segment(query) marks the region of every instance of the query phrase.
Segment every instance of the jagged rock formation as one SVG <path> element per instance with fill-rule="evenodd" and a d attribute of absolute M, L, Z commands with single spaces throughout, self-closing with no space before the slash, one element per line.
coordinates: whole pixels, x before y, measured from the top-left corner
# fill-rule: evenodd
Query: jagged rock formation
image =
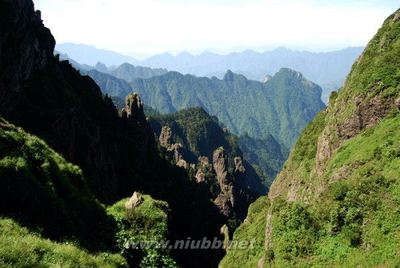
<path fill-rule="evenodd" d="M 172 140 L 172 130 L 168 126 L 164 126 L 162 129 L 161 133 L 159 138 L 160 146 L 166 148 L 168 153 L 169 151 L 173 156 L 174 161 L 176 164 L 176 166 L 181 167 L 186 169 L 190 167 L 187 161 L 183 158 L 184 150 L 182 144 L 178 143 L 173 143 Z"/>
<path fill-rule="evenodd" d="M 215 118 L 210 117 L 202 108 L 194 108 L 185 110 L 173 115 L 159 116 L 151 116 L 149 120 L 154 130 L 159 136 L 160 146 L 166 149 L 166 151 L 173 163 L 177 164 L 185 168 L 193 177 L 193 181 L 199 184 L 199 188 L 207 189 L 212 199 L 222 214 L 231 219 L 235 220 L 243 220 L 246 214 L 249 202 L 257 196 L 263 191 L 260 178 L 251 166 L 243 158 L 242 153 L 238 147 L 236 137 L 223 129 Z M 176 149 L 178 144 L 179 150 Z"/>
<path fill-rule="evenodd" d="M 235 168 L 235 173 L 245 173 L 246 170 L 243 164 L 242 158 L 240 157 L 236 157 L 234 158 Z"/>
<path fill-rule="evenodd" d="M 257 237 L 257 244 L 264 244 L 255 250 L 240 251 L 230 251 L 220 267 L 232 267 L 233 263 L 240 266 L 249 263 L 263 267 L 310 266 L 335 266 L 358 267 L 396 266 L 400 264 L 397 249 L 400 243 L 398 224 L 400 220 L 398 212 L 400 196 L 400 107 L 399 103 L 400 91 L 400 80 L 398 75 L 400 68 L 400 9 L 388 18 L 356 62 L 343 87 L 339 92 L 331 95 L 328 108 L 319 114 L 304 131 L 290 155 L 285 167 L 271 186 L 267 202 L 252 217 L 262 217 L 262 220 L 243 225 L 235 235 L 241 237 L 255 229 L 264 230 L 264 237 Z"/>
<path fill-rule="evenodd" d="M 213 170 L 211 165 L 210 165 L 208 157 L 202 156 L 198 158 L 198 168 L 197 172 L 195 176 L 196 180 L 197 183 L 201 183 L 206 181 L 207 174 L 211 173 Z"/>
<path fill-rule="evenodd" d="M 213 166 L 216 174 L 220 189 L 220 192 L 218 196 L 214 201 L 224 215 L 229 216 L 231 212 L 235 205 L 235 201 L 233 181 L 231 174 L 228 174 L 226 159 L 224 153 L 224 149 L 221 147 L 214 151 L 213 156 Z"/>

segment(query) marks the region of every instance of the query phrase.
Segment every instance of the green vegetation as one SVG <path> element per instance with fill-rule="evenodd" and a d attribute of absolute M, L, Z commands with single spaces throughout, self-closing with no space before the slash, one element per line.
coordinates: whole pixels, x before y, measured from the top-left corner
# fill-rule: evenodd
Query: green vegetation
<path fill-rule="evenodd" d="M 233 163 L 233 157 L 241 154 L 238 144 L 237 137 L 229 133 L 224 131 L 217 118 L 210 116 L 203 108 L 191 108 L 167 115 L 155 115 L 150 117 L 150 123 L 158 137 L 163 126 L 169 126 L 174 134 L 173 138 L 175 142 L 180 143 L 194 154 L 193 158 L 188 160 L 195 162 L 199 156 L 206 156 L 212 159 L 212 155 L 214 150 L 222 146 L 231 157 Z"/>
<path fill-rule="evenodd" d="M 400 177 L 400 123 L 399 98 L 400 90 L 399 61 L 400 41 L 399 37 L 400 21 L 400 10 L 389 17 L 356 63 L 343 88 L 337 93 L 331 94 L 330 105 L 326 111 L 320 113 L 304 131 L 290 155 L 284 169 L 273 184 L 269 196 L 271 204 L 267 209 L 272 212 L 271 228 L 272 233 L 264 238 L 268 248 L 261 249 L 256 253 L 263 256 L 264 266 L 284 267 L 398 267 L 400 263 Z M 228 263 L 241 254 L 234 251 L 228 253 L 222 263 Z M 251 227 L 265 231 L 265 225 L 261 224 Z M 347 130 L 348 136 L 340 133 Z M 235 234 L 241 231 L 240 227 Z"/>
<path fill-rule="evenodd" d="M 189 107 L 203 107 L 209 114 L 217 116 L 220 121 L 229 128 L 231 132 L 239 135 L 247 133 L 254 138 L 268 138 L 270 134 L 289 149 L 303 129 L 324 106 L 321 100 L 321 88 L 305 79 L 300 73 L 287 69 L 282 69 L 271 79 L 265 83 L 249 80 L 242 76 L 228 71 L 223 80 L 203 78 L 171 72 L 164 75 L 151 78 L 134 80 L 131 84 L 133 89 L 139 93 L 146 104 L 163 113 L 172 113 Z"/>
<path fill-rule="evenodd" d="M 103 268 L 110 267 L 128 267 L 125 260 L 121 255 L 106 253 L 100 253 L 96 255 L 90 254 L 73 243 L 69 242 L 57 243 L 43 238 L 39 235 L 28 231 L 28 229 L 22 227 L 13 220 L 12 219 L 0 219 L 0 267 L 64 267 L 68 268 L 81 267 L 99 267 Z"/>
<path fill-rule="evenodd" d="M 69 238 L 73 237 L 82 245 L 88 248 L 97 250 L 109 248 L 113 243 L 113 231 L 115 227 L 111 218 L 107 216 L 103 207 L 93 196 L 88 187 L 80 169 L 64 160 L 61 156 L 51 149 L 40 139 L 25 132 L 21 129 L 9 124 L 0 117 L 0 215 L 14 218 L 33 228 L 41 231 L 44 235 L 56 239 Z"/>
<path fill-rule="evenodd" d="M 270 135 L 264 139 L 255 139 L 250 137 L 250 136 L 246 134 L 239 137 L 239 144 L 240 148 L 243 152 L 244 157 L 255 169 L 259 175 L 259 176 L 263 178 L 263 184 L 269 188 L 276 176 L 281 170 L 288 156 L 288 150 L 284 146 L 280 144 Z"/>
<path fill-rule="evenodd" d="M 155 200 L 147 195 L 143 195 L 143 202 L 137 207 L 130 210 L 125 209 L 125 204 L 129 199 L 125 199 L 120 201 L 114 205 L 108 208 L 108 213 L 115 218 L 118 224 L 117 241 L 122 255 L 125 256 L 131 266 L 150 267 L 176 267 L 176 264 L 169 254 L 168 248 L 162 248 L 161 243 L 168 240 L 168 218 L 169 208 L 167 202 Z M 140 242 L 148 242 L 152 243 L 150 247 L 142 249 L 136 249 L 131 246 Z"/>
<path fill-rule="evenodd" d="M 264 242 L 265 234 L 264 230 L 259 228 L 261 226 L 265 226 L 267 213 L 269 204 L 268 198 L 265 196 L 258 199 L 250 205 L 247 218 L 241 226 L 237 228 L 233 237 L 233 241 L 243 241 L 255 239 L 254 247 L 247 250 L 239 249 L 233 249 L 228 251 L 226 256 L 219 265 L 222 267 L 236 268 L 249 267 L 257 267 L 258 262 L 263 255 L 264 251 Z"/>

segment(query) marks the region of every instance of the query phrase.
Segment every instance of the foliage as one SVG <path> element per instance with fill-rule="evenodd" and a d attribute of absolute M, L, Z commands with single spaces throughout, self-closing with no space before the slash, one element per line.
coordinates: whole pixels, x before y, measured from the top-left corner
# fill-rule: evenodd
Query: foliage
<path fill-rule="evenodd" d="M 168 240 L 168 215 L 169 211 L 168 204 L 163 201 L 154 200 L 149 195 L 144 195 L 142 204 L 131 210 L 126 210 L 124 205 L 128 199 L 123 199 L 107 209 L 109 213 L 115 218 L 118 224 L 118 230 L 117 234 L 118 247 L 123 255 L 129 261 L 131 266 L 150 267 L 176 267 L 177 265 L 170 255 L 168 248 L 162 248 L 161 243 Z M 142 242 L 156 242 L 149 247 L 136 249 L 130 246 Z"/>
<path fill-rule="evenodd" d="M 227 254 L 220 264 L 220 267 L 234 268 L 249 267 L 257 267 L 258 262 L 263 255 L 264 251 L 264 245 L 265 231 L 260 229 L 260 226 L 265 226 L 266 222 L 266 216 L 269 206 L 268 198 L 265 196 L 258 199 L 250 205 L 246 219 L 236 230 L 233 237 L 233 241 L 243 241 L 255 239 L 254 247 L 245 250 L 241 249 L 234 249 L 228 250 Z"/>
<path fill-rule="evenodd" d="M 271 185 L 277 174 L 281 171 L 282 167 L 288 156 L 287 149 L 282 145 L 277 142 L 271 135 L 264 139 L 255 139 L 250 137 L 250 136 L 246 134 L 239 137 L 239 144 L 240 148 L 243 152 L 244 158 L 255 167 L 255 169 L 259 168 L 262 177 L 264 177 L 263 184 L 268 187 Z"/>
<path fill-rule="evenodd" d="M 0 221 L 0 267 L 68 267 L 72 268 L 77 267 L 91 267 L 128 267 L 125 260 L 121 255 L 106 253 L 106 252 L 95 255 L 90 254 L 73 243 L 69 242 L 57 243 L 43 238 L 38 234 L 28 231 L 28 229 L 22 227 L 13 220 L 2 218 Z"/>
<path fill-rule="evenodd" d="M 265 83 L 248 80 L 244 76 L 228 72 L 223 80 L 203 78 L 171 72 L 164 75 L 146 79 L 137 79 L 131 83 L 133 89 L 139 93 L 147 104 L 163 113 L 170 113 L 190 107 L 202 107 L 209 113 L 216 116 L 229 128 L 231 132 L 240 135 L 246 133 L 255 138 L 267 138 L 270 134 L 281 143 L 290 148 L 302 130 L 324 106 L 321 100 L 321 88 L 305 79 L 298 73 L 288 69 L 281 69 L 272 79 Z"/>
<path fill-rule="evenodd" d="M 44 142 L 38 138 L 27 133 L 0 119 L 0 215 L 14 218 L 35 229 L 42 230 L 44 235 L 55 239 L 68 238 L 74 237 L 81 245 L 91 249 L 104 249 L 113 244 L 113 238 L 114 224 L 111 218 L 107 216 L 103 207 L 94 197 L 90 191 L 79 167 L 67 162 Z"/>

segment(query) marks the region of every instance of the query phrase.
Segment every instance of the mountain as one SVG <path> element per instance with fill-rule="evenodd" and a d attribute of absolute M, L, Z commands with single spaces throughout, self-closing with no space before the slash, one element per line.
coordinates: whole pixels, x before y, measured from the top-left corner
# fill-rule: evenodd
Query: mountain
<path fill-rule="evenodd" d="M 245 157 L 262 178 L 264 187 L 262 187 L 263 191 L 267 188 L 264 186 L 269 187 L 273 180 L 279 172 L 288 156 L 288 150 L 271 135 L 269 135 L 263 139 L 257 139 L 250 137 L 246 132 L 244 135 L 239 137 L 239 145 Z M 95 70 L 92 70 L 85 73 L 91 77 L 99 86 L 104 94 L 111 96 L 114 104 L 119 110 L 124 108 L 124 102 L 123 97 L 117 97 L 127 95 L 134 90 L 126 81 L 107 74 L 101 73 Z M 146 116 L 155 115 L 160 116 L 160 113 L 151 107 L 145 105 L 144 109 Z"/>
<path fill-rule="evenodd" d="M 330 92 L 337 90 L 342 86 L 345 78 L 349 72 L 354 61 L 361 53 L 363 49 L 362 47 L 350 47 L 335 51 L 317 53 L 306 51 L 297 51 L 284 48 L 278 48 L 271 51 L 259 52 L 248 50 L 241 52 L 236 52 L 225 55 L 207 52 L 197 55 L 192 55 L 187 52 L 180 53 L 175 56 L 169 53 L 163 53 L 144 60 L 138 61 L 130 59 L 117 63 L 109 63 L 106 56 L 99 53 L 91 47 L 68 44 L 69 45 L 58 46 L 59 51 L 67 54 L 80 63 L 94 65 L 97 61 L 101 61 L 109 65 L 118 65 L 124 62 L 154 68 L 162 68 L 186 74 L 191 74 L 197 76 L 205 76 L 211 78 L 215 76 L 222 79 L 227 70 L 231 70 L 236 73 L 241 74 L 253 80 L 262 81 L 266 75 L 272 75 L 277 72 L 282 68 L 288 68 L 296 70 L 300 72 L 310 80 L 322 86 L 323 90 L 322 97 L 323 101 L 327 103 Z M 81 51 L 87 53 L 85 56 L 80 53 L 74 53 L 75 50 Z M 85 57 L 90 57 L 90 64 L 89 62 Z M 128 79 L 121 77 L 128 81 L 132 79 L 128 77 Z"/>
<path fill-rule="evenodd" d="M 262 197 L 251 206 L 247 220 L 234 234 L 235 239 L 251 239 L 255 237 L 255 247 L 247 250 L 230 250 L 220 265 L 222 267 L 285 267 L 289 266 L 362 267 L 378 267 L 383 266 L 394 267 L 400 265 L 398 248 L 400 244 L 399 229 L 400 216 L 398 212 L 400 196 L 400 76 L 400 9 L 387 19 L 355 63 L 342 89 L 337 93 L 331 95 L 328 108 L 318 114 L 302 134 L 291 153 L 285 167 L 271 186 L 268 197 Z"/>
<path fill-rule="evenodd" d="M 168 72 L 166 69 L 152 69 L 147 67 L 135 66 L 132 65 L 127 63 L 124 63 L 111 71 L 111 74 L 118 78 L 131 82 L 133 80 L 138 78 L 142 78 L 144 79 L 165 74 Z"/>
<path fill-rule="evenodd" d="M 130 63 L 135 64 L 139 61 L 129 56 L 123 55 L 112 51 L 96 48 L 97 47 L 82 44 L 66 43 L 56 44 L 56 50 L 61 53 L 66 54 L 80 64 L 84 64 L 94 66 L 100 61 L 108 66 L 119 65 L 123 63 Z"/>
<path fill-rule="evenodd" d="M 122 96 L 126 96 L 133 92 L 133 91 L 129 83 L 124 80 L 119 79 L 112 75 L 100 72 L 94 69 L 87 71 L 81 71 L 82 74 L 87 75 L 92 78 L 101 89 L 103 93 L 113 97 L 114 96 L 121 96 L 120 101 L 122 109 L 124 105 L 124 98 L 126 98 Z"/>
<path fill-rule="evenodd" d="M 351 66 L 354 61 L 361 53 L 364 48 L 358 47 L 354 47 L 330 52 L 320 53 L 316 53 L 304 51 L 295 51 L 284 48 L 279 48 L 275 50 L 262 53 L 250 50 L 222 55 L 207 52 L 196 56 L 191 55 L 187 53 L 183 53 L 173 56 L 167 53 L 154 56 L 141 62 L 140 65 L 160 68 L 164 68 L 186 74 L 192 74 L 198 76 L 206 76 L 210 77 L 215 76 L 222 78 L 227 69 L 244 75 L 250 79 L 261 81 L 267 74 L 271 75 L 283 68 L 288 68 L 296 70 L 300 72 L 312 81 L 322 86 L 323 90 L 323 100 L 327 101 L 330 92 L 339 89 L 342 85 L 346 76 L 350 70 Z"/>
<path fill-rule="evenodd" d="M 231 218 L 235 220 L 243 220 L 246 216 L 248 205 L 257 197 L 266 192 L 266 188 L 261 182 L 260 178 L 250 164 L 244 159 L 238 143 L 238 138 L 223 129 L 218 121 L 218 119 L 209 115 L 201 108 L 189 108 L 170 115 L 154 115 L 150 116 L 149 121 L 156 135 L 159 139 L 161 147 L 165 148 L 167 152 L 171 152 L 171 157 L 178 166 L 184 166 L 193 177 L 194 180 L 201 185 L 208 188 L 217 204 L 229 197 L 232 201 L 223 203 L 219 207 L 224 214 L 229 215 L 234 215 Z M 221 190 L 226 188 L 232 188 L 226 193 Z"/>
<path fill-rule="evenodd" d="M 54 53 L 55 41 L 50 31 L 43 24 L 40 11 L 35 11 L 32 0 L 2 0 L 0 4 L 0 71 L 0 161 L 1 202 L 0 211 L 0 263 L 6 267 L 45 266 L 79 267 L 83 266 L 134 267 L 193 267 L 216 266 L 223 253 L 223 249 L 195 250 L 189 251 L 164 249 L 156 246 L 137 249 L 134 243 L 140 241 L 179 241 L 188 239 L 222 239 L 221 226 L 235 226 L 229 222 L 241 219 L 232 216 L 235 206 L 234 201 L 247 198 L 246 189 L 234 184 L 237 180 L 226 169 L 230 163 L 221 144 L 213 154 L 214 177 L 208 178 L 219 182 L 214 192 L 195 181 L 186 168 L 177 166 L 172 162 L 167 148 L 162 148 L 146 118 L 142 101 L 137 94 L 130 94 L 125 99 L 123 108 L 119 113 L 110 98 L 103 95 L 97 84 L 89 76 L 84 76 L 67 61 L 61 61 Z M 245 173 L 236 154 L 235 158 L 238 178 Z M 246 210 L 247 204 L 243 203 L 242 211 Z"/>
<path fill-rule="evenodd" d="M 146 79 L 136 79 L 131 84 L 134 91 L 139 93 L 148 105 L 163 113 L 171 113 L 188 107 L 202 107 L 210 114 L 215 116 L 235 134 L 242 134 L 246 133 L 255 138 L 267 138 L 271 135 L 288 148 L 293 144 L 302 130 L 321 109 L 325 107 L 321 100 L 321 88 L 303 77 L 300 73 L 287 69 L 281 69 L 274 77 L 265 83 L 249 80 L 244 76 L 228 71 L 222 80 L 215 78 L 210 79 L 203 77 L 199 78 L 191 75 L 185 75 L 175 72 L 170 72 L 164 75 Z"/>

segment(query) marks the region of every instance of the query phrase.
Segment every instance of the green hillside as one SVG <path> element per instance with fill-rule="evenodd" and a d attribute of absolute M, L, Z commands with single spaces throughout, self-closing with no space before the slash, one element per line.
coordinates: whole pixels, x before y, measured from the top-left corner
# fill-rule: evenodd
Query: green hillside
<path fill-rule="evenodd" d="M 400 265 L 400 235 L 398 210 L 400 203 L 400 78 L 399 74 L 400 38 L 400 10 L 388 18 L 355 64 L 343 88 L 337 93 L 332 94 L 327 110 L 320 113 L 305 130 L 291 153 L 284 169 L 273 183 L 269 193 L 269 204 L 265 206 L 263 214 L 266 221 L 243 226 L 238 229 L 234 236 L 244 236 L 254 227 L 264 234 L 264 247 L 254 252 L 249 250 L 244 252 L 230 251 L 221 263 L 221 267 L 250 267 L 245 260 L 254 255 L 262 256 L 257 263 L 264 267 L 286 267 L 290 266 L 303 267 L 315 266 L 342 267 L 395 267 Z"/>
<path fill-rule="evenodd" d="M 219 120 L 229 128 L 232 133 L 241 135 L 246 133 L 253 138 L 268 138 L 270 134 L 289 149 L 303 129 L 324 106 L 321 100 L 321 88 L 304 78 L 300 73 L 287 69 L 281 69 L 275 76 L 265 83 L 249 80 L 243 76 L 228 71 L 222 80 L 215 78 L 200 78 L 189 75 L 183 75 L 176 72 L 170 72 L 164 75 L 147 79 L 136 79 L 131 84 L 134 91 L 139 93 L 148 105 L 163 113 L 172 113 L 185 108 L 196 107 L 203 107 L 209 114 L 217 116 Z"/>

